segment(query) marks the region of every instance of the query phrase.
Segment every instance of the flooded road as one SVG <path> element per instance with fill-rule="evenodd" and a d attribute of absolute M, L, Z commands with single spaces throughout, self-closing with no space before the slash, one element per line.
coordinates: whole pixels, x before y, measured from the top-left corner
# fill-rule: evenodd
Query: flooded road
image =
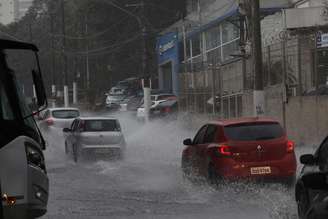
<path fill-rule="evenodd" d="M 183 139 L 194 136 L 196 130 L 188 130 L 177 122 L 156 122 L 146 125 L 139 123 L 129 116 L 124 116 L 120 118 L 127 143 L 127 152 L 125 160 L 109 162 L 102 161 L 76 164 L 70 158 L 65 155 L 63 137 L 60 130 L 52 130 L 48 138 L 49 145 L 46 153 L 47 165 L 50 181 L 50 196 L 47 215 L 42 218 L 89 218 L 209 218 L 232 219 L 241 218 L 252 219 L 257 218 L 261 219 L 272 218 L 297 218 L 296 204 L 294 198 L 294 190 L 278 184 L 259 185 L 251 184 L 231 184 L 218 189 L 213 188 L 207 184 L 195 184 L 183 179 L 180 169 L 181 152 L 184 148 L 181 144 Z"/>

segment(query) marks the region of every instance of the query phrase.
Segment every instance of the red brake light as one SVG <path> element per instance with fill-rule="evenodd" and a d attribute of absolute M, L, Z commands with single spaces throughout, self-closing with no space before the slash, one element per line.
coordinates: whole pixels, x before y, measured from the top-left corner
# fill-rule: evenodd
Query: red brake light
<path fill-rule="evenodd" d="M 222 155 L 227 156 L 231 156 L 232 154 L 231 150 L 230 152 L 230 147 L 226 145 L 220 145 L 218 149 L 218 150 L 221 156 Z"/>
<path fill-rule="evenodd" d="M 46 120 L 47 125 L 50 126 L 54 124 L 54 120 L 50 118 Z"/>
<path fill-rule="evenodd" d="M 289 153 L 293 152 L 295 147 L 295 143 L 293 141 L 289 140 L 287 142 L 287 152 Z"/>

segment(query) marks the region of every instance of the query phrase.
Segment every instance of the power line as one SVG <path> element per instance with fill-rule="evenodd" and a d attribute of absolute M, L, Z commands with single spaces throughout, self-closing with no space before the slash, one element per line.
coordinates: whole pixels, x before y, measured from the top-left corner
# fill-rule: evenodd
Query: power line
<path fill-rule="evenodd" d="M 114 27 L 115 27 L 122 23 L 129 18 L 127 17 L 129 16 L 125 16 L 123 19 L 107 28 L 104 30 L 97 33 L 93 34 L 89 36 L 84 37 L 72 36 L 66 35 L 65 37 L 66 39 L 77 40 L 83 40 L 95 38 L 102 35 L 106 33 Z M 53 34 L 54 37 L 63 37 L 63 35 L 61 34 Z"/>
<path fill-rule="evenodd" d="M 90 56 L 104 54 L 109 53 L 120 47 L 133 41 L 140 37 L 141 34 L 137 34 L 139 35 L 135 35 L 135 36 L 124 41 L 110 46 L 100 48 L 93 50 L 89 50 L 87 53 L 86 51 L 80 52 L 67 52 L 66 50 L 65 54 L 70 55 L 79 55 L 84 56 L 89 54 Z M 57 50 L 57 53 L 61 53 L 61 51 Z M 108 50 L 108 49 L 112 49 L 113 50 Z M 106 51 L 107 50 L 109 51 Z"/>

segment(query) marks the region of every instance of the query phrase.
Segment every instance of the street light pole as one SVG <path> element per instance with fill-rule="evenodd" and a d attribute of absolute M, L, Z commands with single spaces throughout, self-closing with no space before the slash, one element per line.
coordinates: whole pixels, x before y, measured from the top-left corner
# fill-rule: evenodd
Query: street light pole
<path fill-rule="evenodd" d="M 62 40 L 63 46 L 62 50 L 63 60 L 63 65 L 64 83 L 64 103 L 65 107 L 67 107 L 69 106 L 69 102 L 68 85 L 68 80 L 67 63 L 66 48 L 66 34 L 65 19 L 65 15 L 64 0 L 61 0 L 62 21 L 62 28 L 63 42 Z"/>

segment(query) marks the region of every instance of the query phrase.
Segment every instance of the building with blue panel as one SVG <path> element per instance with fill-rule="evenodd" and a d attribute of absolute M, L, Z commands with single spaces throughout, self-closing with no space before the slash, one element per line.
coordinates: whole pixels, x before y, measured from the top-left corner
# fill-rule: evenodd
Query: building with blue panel
<path fill-rule="evenodd" d="M 178 78 L 180 59 L 179 59 L 178 32 L 170 32 L 158 37 L 157 45 L 157 49 L 159 69 L 159 89 L 167 92 L 171 92 L 177 95 L 179 90 L 178 83 L 179 79 Z"/>

